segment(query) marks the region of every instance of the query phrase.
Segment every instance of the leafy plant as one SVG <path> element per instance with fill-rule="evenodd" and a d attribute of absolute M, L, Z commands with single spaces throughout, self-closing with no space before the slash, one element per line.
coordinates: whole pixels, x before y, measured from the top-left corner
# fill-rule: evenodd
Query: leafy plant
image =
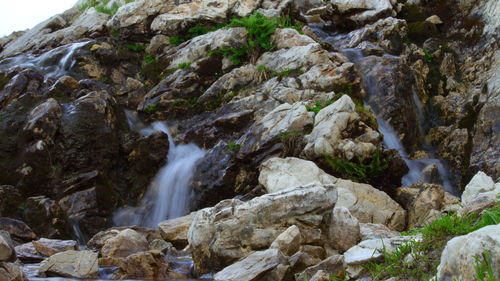
<path fill-rule="evenodd" d="M 147 106 L 144 109 L 145 112 L 150 114 L 158 110 L 159 110 L 159 106 L 156 104 L 151 104 Z"/>
<path fill-rule="evenodd" d="M 341 158 L 335 157 L 331 155 L 325 154 L 324 157 L 325 162 L 330 166 L 330 168 L 340 175 L 342 177 L 346 177 L 354 181 L 359 182 L 368 182 L 373 179 L 379 176 L 381 172 L 382 172 L 388 168 L 388 162 L 382 158 L 380 150 L 376 150 L 372 155 L 371 159 L 365 159 L 357 158 L 353 161 L 349 161 Z"/>
<path fill-rule="evenodd" d="M 176 36 L 173 36 L 169 38 L 169 42 L 170 44 L 178 46 L 179 45 L 184 42 L 186 41 L 184 40 L 180 37 Z"/>
<path fill-rule="evenodd" d="M 425 62 L 429 63 L 433 63 L 432 62 L 434 58 L 432 52 L 428 51 L 429 50 L 424 49 L 424 58 Z"/>
<path fill-rule="evenodd" d="M 190 62 L 183 62 L 185 63 L 180 63 L 177 67 L 177 69 L 184 69 L 190 67 L 192 63 Z"/>
<path fill-rule="evenodd" d="M 329 100 L 327 101 L 316 101 L 314 105 L 315 106 L 311 106 L 307 105 L 305 106 L 307 111 L 313 112 L 317 114 L 321 110 L 329 105 L 333 104 L 336 101 L 334 100 Z"/>
<path fill-rule="evenodd" d="M 229 141 L 226 147 L 227 150 L 232 151 L 236 151 L 240 149 L 241 148 L 241 144 L 239 144 L 234 141 Z"/>
<path fill-rule="evenodd" d="M 93 7 L 97 10 L 96 11 L 110 15 L 115 15 L 120 7 L 120 5 L 116 2 L 115 2 L 109 7 L 105 6 L 106 4 Z M 105 2 L 109 2 L 107 1 L 102 1 Z"/>
<path fill-rule="evenodd" d="M 126 45 L 126 47 L 129 51 L 130 50 L 136 52 L 143 52 L 146 48 L 147 47 L 141 44 L 130 44 Z"/>
<path fill-rule="evenodd" d="M 149 54 L 146 54 L 144 57 L 144 62 L 147 64 L 152 64 L 156 62 L 156 61 L 155 57 Z"/>
<path fill-rule="evenodd" d="M 498 281 L 498 280 L 495 276 L 494 272 L 492 268 L 492 260 L 490 255 L 488 251 L 484 251 L 481 256 L 474 256 L 475 262 L 476 276 L 478 281 Z"/>
<path fill-rule="evenodd" d="M 274 33 L 278 25 L 278 21 L 276 18 L 270 19 L 260 13 L 256 12 L 251 15 L 250 16 L 238 19 L 232 19 L 228 26 L 231 27 L 245 27 L 247 31 L 248 37 L 248 45 L 250 50 L 254 50 L 258 46 L 265 50 L 272 50 L 275 46 L 271 43 L 270 38 Z"/>

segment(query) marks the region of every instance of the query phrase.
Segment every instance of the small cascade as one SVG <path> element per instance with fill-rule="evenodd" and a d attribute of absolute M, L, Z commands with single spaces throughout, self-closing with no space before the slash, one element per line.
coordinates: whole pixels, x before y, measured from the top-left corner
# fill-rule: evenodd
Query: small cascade
<path fill-rule="evenodd" d="M 437 168 L 438 175 L 436 175 L 439 179 L 438 183 L 442 185 L 448 191 L 456 195 L 457 193 L 450 181 L 450 174 L 443 161 L 432 156 L 434 153 L 431 147 L 423 145 L 421 149 L 431 156 L 429 158 L 411 159 L 397 133 L 392 126 L 377 113 L 377 104 L 370 104 L 369 99 L 365 99 L 365 104 L 374 110 L 379 127 L 379 131 L 383 134 L 384 143 L 387 148 L 397 150 L 409 169 L 409 171 L 402 179 L 401 186 L 409 186 L 421 182 L 427 182 L 429 179 L 424 178 L 424 171 L 433 165 Z M 424 135 L 423 125 L 425 121 L 425 116 L 422 104 L 416 92 L 412 89 L 412 101 L 415 109 L 417 122 L 419 124 L 414 124 L 421 135 Z M 372 95 L 376 95 L 381 89 L 378 88 L 377 79 L 371 76 L 365 71 L 360 70 L 359 72 L 363 80 L 363 86 L 367 94 Z M 359 63 L 364 57 L 360 49 L 343 49 L 343 54 L 359 68 Z"/>
<path fill-rule="evenodd" d="M 135 130 L 146 136 L 151 134 L 156 131 L 162 131 L 168 135 L 169 143 L 169 150 L 167 158 L 167 165 L 161 168 L 148 188 L 146 193 L 138 207 L 126 207 L 119 210 L 115 213 L 114 219 L 115 225 L 137 225 L 149 227 L 154 227 L 163 220 L 175 218 L 185 215 L 188 211 L 189 205 L 193 195 L 190 185 L 196 165 L 205 155 L 205 151 L 193 144 L 186 144 L 176 145 L 166 125 L 161 122 L 153 122 L 150 127 L 144 126 L 129 110 L 126 114 L 130 127 Z"/>
<path fill-rule="evenodd" d="M 0 61 L 0 70 L 5 70 L 17 66 L 25 68 L 31 68 L 37 70 L 47 78 L 55 78 L 67 74 L 76 62 L 73 58 L 77 50 L 90 43 L 90 41 L 86 41 L 84 42 L 72 43 L 58 47 L 39 56 L 35 56 L 32 54 L 24 54 L 9 58 Z"/>

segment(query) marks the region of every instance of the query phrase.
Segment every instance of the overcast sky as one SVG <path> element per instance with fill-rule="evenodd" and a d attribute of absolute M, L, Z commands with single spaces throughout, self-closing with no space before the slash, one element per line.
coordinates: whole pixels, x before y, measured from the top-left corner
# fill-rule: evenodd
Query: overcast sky
<path fill-rule="evenodd" d="M 23 30 L 30 28 L 50 17 L 66 10 L 73 6 L 76 2 L 76 0 L 0 0 L 0 37 L 8 35 L 14 31 Z"/>

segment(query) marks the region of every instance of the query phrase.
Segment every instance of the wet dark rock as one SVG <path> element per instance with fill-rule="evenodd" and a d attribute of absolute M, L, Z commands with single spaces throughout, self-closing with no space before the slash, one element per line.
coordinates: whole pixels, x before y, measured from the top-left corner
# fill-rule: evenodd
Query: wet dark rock
<path fill-rule="evenodd" d="M 23 222 L 22 221 L 9 218 L 6 218 L 2 217 L 1 219 L 0 217 L 0 229 L 9 233 L 12 239 L 16 240 L 25 241 L 30 241 L 35 239 L 36 238 L 36 234 L 32 231 L 30 227 Z"/>
<path fill-rule="evenodd" d="M 57 203 L 55 200 L 42 196 L 35 197 L 31 197 L 27 199 L 23 207 L 23 217 L 26 223 L 36 232 L 39 237 L 54 238 L 68 238 L 71 232 L 70 227 L 66 219 L 66 215 L 61 207 Z"/>
<path fill-rule="evenodd" d="M 18 207 L 22 206 L 22 197 L 18 189 L 12 186 L 2 185 L 0 188 L 0 216 L 5 217 L 19 217 L 22 210 Z"/>

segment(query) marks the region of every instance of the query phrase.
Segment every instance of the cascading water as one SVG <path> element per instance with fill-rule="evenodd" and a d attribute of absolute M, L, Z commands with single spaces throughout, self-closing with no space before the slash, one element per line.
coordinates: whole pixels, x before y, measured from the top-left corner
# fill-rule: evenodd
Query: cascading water
<path fill-rule="evenodd" d="M 205 151 L 193 144 L 188 144 L 176 145 L 168 129 L 164 123 L 160 122 L 155 122 L 149 127 L 143 126 L 131 112 L 126 112 L 130 127 L 147 136 L 156 131 L 162 131 L 168 135 L 169 143 L 169 150 L 167 158 L 167 165 L 161 168 L 150 185 L 143 199 L 138 207 L 129 207 L 123 208 L 117 211 L 114 217 L 114 221 L 116 225 L 139 225 L 149 227 L 155 227 L 160 222 L 167 219 L 176 218 L 185 215 L 188 210 L 190 200 L 194 196 L 189 185 L 192 178 L 195 167 L 199 160 L 204 157 Z"/>
<path fill-rule="evenodd" d="M 31 54 L 25 54 L 5 59 L 0 62 L 0 70 L 6 70 L 12 67 L 17 66 L 25 68 L 31 68 L 37 70 L 47 78 L 55 78 L 67 74 L 70 69 L 74 66 L 76 62 L 73 58 L 77 50 L 90 43 L 90 41 L 74 43 L 61 46 L 47 52 L 37 57 Z"/>

